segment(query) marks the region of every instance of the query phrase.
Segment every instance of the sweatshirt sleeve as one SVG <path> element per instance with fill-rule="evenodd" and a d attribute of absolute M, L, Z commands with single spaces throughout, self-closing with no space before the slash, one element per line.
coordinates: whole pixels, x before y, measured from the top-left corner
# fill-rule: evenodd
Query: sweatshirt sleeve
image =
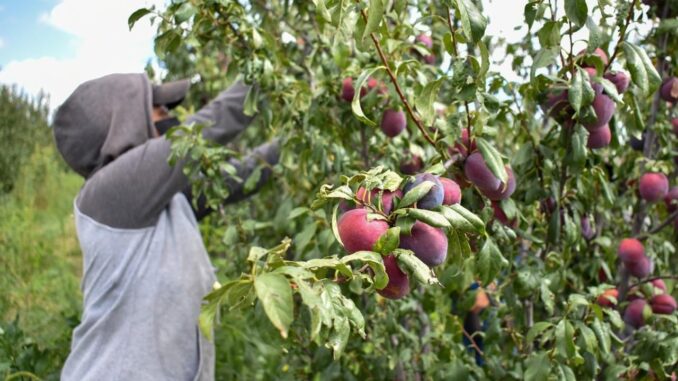
<path fill-rule="evenodd" d="M 172 166 L 167 162 L 171 152 L 171 143 L 164 137 L 152 139 L 128 151 L 95 173 L 84 185 L 78 197 L 77 205 L 81 212 L 106 225 L 117 228 L 132 229 L 148 227 L 154 225 L 159 215 L 175 194 L 184 191 L 189 185 L 189 180 L 183 173 L 183 160 Z M 205 137 L 224 144 L 231 140 L 250 123 L 251 118 L 244 115 L 242 111 L 244 99 L 249 89 L 245 86 L 238 83 L 222 93 L 205 107 L 187 119 L 186 123 L 196 122 L 205 123 L 208 127 L 203 132 Z M 277 142 L 269 146 L 261 147 L 241 162 L 233 161 L 239 175 L 246 176 L 256 167 L 257 160 L 263 159 L 269 162 L 277 162 L 278 148 Z M 242 191 L 242 185 L 227 177 L 225 180 L 231 188 L 234 200 Z"/>

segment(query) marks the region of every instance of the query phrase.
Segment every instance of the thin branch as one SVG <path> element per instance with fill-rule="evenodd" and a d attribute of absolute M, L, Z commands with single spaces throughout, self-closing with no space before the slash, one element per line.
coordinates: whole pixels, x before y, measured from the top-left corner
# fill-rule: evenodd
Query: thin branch
<path fill-rule="evenodd" d="M 667 217 L 667 219 L 655 227 L 644 233 L 637 235 L 636 236 L 637 239 L 642 241 L 648 238 L 653 234 L 657 233 L 670 224 L 677 218 L 678 218 L 678 210 L 676 210 Z"/>
<path fill-rule="evenodd" d="M 462 331 L 465 337 L 469 340 L 471 345 L 477 353 L 481 355 L 481 356 L 485 356 L 484 355 L 483 351 L 479 348 L 472 336 L 464 329 L 462 329 Z"/>
<path fill-rule="evenodd" d="M 454 28 L 452 24 L 451 13 L 451 9 L 447 6 L 447 23 L 452 37 L 453 49 L 455 56 L 459 56 L 457 45 Z M 469 146 L 472 138 L 472 130 L 471 132 L 472 120 L 470 115 L 469 106 L 469 102 L 464 100 L 464 105 L 466 114 L 467 124 L 467 130 Z M 470 151 L 470 146 L 466 148 Z"/>
<path fill-rule="evenodd" d="M 628 14 L 624 24 L 621 28 L 619 38 L 616 45 L 612 55 L 609 60 L 607 65 L 605 66 L 604 71 L 605 72 L 610 68 L 614 60 L 617 56 L 619 52 L 621 44 L 624 40 L 625 36 L 627 30 L 634 13 L 634 8 L 638 0 L 633 0 L 630 5 Z"/>
<path fill-rule="evenodd" d="M 630 286 L 630 288 L 632 288 L 636 287 L 645 283 L 651 282 L 655 280 L 664 279 L 678 279 L 678 275 L 661 275 L 663 276 L 658 276 L 645 279 L 638 282 Z"/>
<path fill-rule="evenodd" d="M 380 43 L 374 32 L 370 36 L 376 48 L 383 65 L 384 65 L 389 76 L 398 94 L 408 113 L 426 140 L 435 147 L 435 142 L 426 131 L 426 130 L 418 116 L 414 112 L 410 104 L 407 100 L 399 84 L 395 75 L 390 68 L 388 61 L 383 51 Z M 361 14 L 366 23 L 367 21 L 367 16 L 364 9 L 361 9 Z"/>

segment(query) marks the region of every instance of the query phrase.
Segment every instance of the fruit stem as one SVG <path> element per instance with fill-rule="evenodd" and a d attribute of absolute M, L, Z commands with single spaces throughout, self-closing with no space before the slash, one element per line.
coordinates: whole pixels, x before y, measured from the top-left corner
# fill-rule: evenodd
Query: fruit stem
<path fill-rule="evenodd" d="M 370 33 L 370 36 L 377 50 L 379 56 L 395 88 L 398 95 L 405 107 L 408 113 L 426 140 L 435 147 L 435 142 L 426 131 L 421 121 L 415 113 L 406 98 L 398 82 L 396 77 L 391 69 L 388 61 L 382 49 L 380 42 L 374 33 Z M 360 12 L 366 23 L 367 21 L 367 16 L 365 10 L 361 8 Z"/>
<path fill-rule="evenodd" d="M 618 40 L 612 55 L 611 55 L 609 60 L 603 71 L 603 73 L 607 71 L 611 66 L 614 60 L 618 54 L 620 49 L 621 44 L 624 40 L 625 36 L 627 30 L 634 13 L 634 7 L 636 6 L 637 0 L 633 0 L 629 7 L 629 11 L 626 18 L 625 23 L 621 27 Z"/>
<path fill-rule="evenodd" d="M 634 284 L 629 287 L 630 289 L 646 283 L 661 279 L 678 279 L 678 275 L 662 275 L 664 276 L 659 276 L 647 278 L 638 282 Z"/>

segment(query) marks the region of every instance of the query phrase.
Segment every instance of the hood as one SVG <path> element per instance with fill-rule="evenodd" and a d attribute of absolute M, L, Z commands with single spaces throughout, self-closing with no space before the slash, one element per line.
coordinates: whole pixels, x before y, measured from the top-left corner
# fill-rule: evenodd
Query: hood
<path fill-rule="evenodd" d="M 153 123 L 151 118 L 152 106 L 152 88 L 146 74 L 114 74 L 86 82 L 80 85 L 56 111 L 53 124 L 53 131 L 57 148 L 69 166 L 87 179 L 99 169 L 111 162 L 128 150 L 144 143 L 152 136 Z"/>

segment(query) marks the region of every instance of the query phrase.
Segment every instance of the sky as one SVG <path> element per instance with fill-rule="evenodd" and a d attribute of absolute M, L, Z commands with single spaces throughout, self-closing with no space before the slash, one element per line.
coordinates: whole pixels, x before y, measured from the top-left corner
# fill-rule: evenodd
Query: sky
<path fill-rule="evenodd" d="M 154 29 L 148 20 L 141 20 L 130 33 L 127 24 L 127 18 L 134 10 L 154 3 L 162 5 L 162 1 L 152 0 L 0 0 L 0 83 L 17 85 L 29 94 L 36 95 L 42 90 L 50 95 L 50 108 L 56 108 L 81 82 L 115 72 L 141 72 L 149 59 L 153 58 L 153 39 Z"/>
<path fill-rule="evenodd" d="M 36 95 L 42 90 L 50 95 L 50 108 L 55 109 L 81 82 L 115 72 L 141 72 L 149 60 L 153 58 L 153 41 L 154 29 L 147 18 L 141 20 L 130 33 L 127 24 L 128 16 L 136 9 L 154 4 L 160 6 L 166 1 L 160 0 L 0 0 L 0 84 L 15 84 L 29 94 Z M 518 41 L 526 32 L 526 27 L 516 28 L 523 24 L 523 9 L 527 0 L 484 0 L 484 13 L 490 20 L 486 34 L 503 37 L 508 41 Z M 511 71 L 511 59 L 505 59 L 505 50 L 497 49 L 492 52 L 494 64 L 491 70 L 501 72 L 508 80 L 519 80 L 518 76 Z M 585 29 L 577 34 L 576 50 L 582 49 L 586 44 L 581 40 L 587 38 Z M 597 0 L 587 0 L 591 8 Z M 562 13 L 562 0 L 556 0 Z M 562 43 L 567 44 L 567 38 Z"/>

